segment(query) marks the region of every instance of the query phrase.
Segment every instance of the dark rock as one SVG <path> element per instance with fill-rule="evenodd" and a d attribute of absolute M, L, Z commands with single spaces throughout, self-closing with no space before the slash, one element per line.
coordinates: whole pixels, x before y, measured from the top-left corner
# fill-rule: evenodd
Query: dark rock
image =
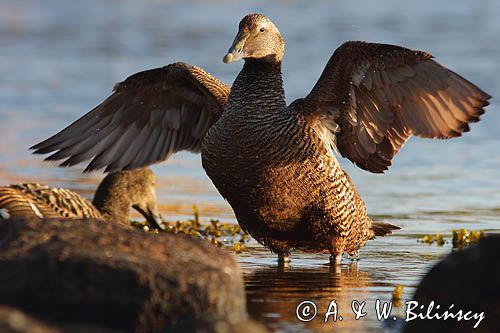
<path fill-rule="evenodd" d="M 232 332 L 234 327 L 248 324 L 242 275 L 239 267 L 231 255 L 207 243 L 185 236 L 162 233 L 156 235 L 123 228 L 118 225 L 91 220 L 80 221 L 76 220 L 66 221 L 13 220 L 0 224 L 0 303 L 11 305 L 52 320 L 101 325 L 114 330 L 146 332 Z M 261 326 L 249 323 L 248 327 L 259 333 Z"/>
<path fill-rule="evenodd" d="M 89 332 L 96 333 L 111 333 L 111 331 L 94 325 L 76 324 L 67 323 L 63 324 L 43 320 L 34 315 L 23 312 L 17 309 L 6 306 L 0 305 L 0 332 L 5 333 L 85 333 Z"/>
<path fill-rule="evenodd" d="M 62 332 L 56 328 L 48 326 L 35 319 L 31 318 L 24 313 L 18 310 L 8 307 L 4 306 L 0 306 L 0 332 L 5 333 L 57 333 Z"/>
<path fill-rule="evenodd" d="M 500 236 L 490 236 L 481 240 L 478 245 L 466 249 L 449 255 L 431 269 L 423 279 L 416 291 L 413 300 L 418 301 L 420 305 L 424 305 L 424 310 L 416 309 L 411 311 L 426 314 L 429 302 L 434 301 L 434 308 L 430 314 L 443 314 L 447 309 L 449 313 L 457 314 L 459 310 L 463 310 L 463 315 L 468 312 L 479 314 L 484 311 L 484 318 L 478 325 L 476 329 L 472 328 L 480 319 L 463 320 L 459 321 L 453 318 L 443 319 L 415 319 L 407 323 L 404 333 L 421 332 L 499 332 L 500 324 Z M 454 304 L 453 308 L 449 310 L 450 304 Z M 440 309 L 435 308 L 439 303 Z"/>

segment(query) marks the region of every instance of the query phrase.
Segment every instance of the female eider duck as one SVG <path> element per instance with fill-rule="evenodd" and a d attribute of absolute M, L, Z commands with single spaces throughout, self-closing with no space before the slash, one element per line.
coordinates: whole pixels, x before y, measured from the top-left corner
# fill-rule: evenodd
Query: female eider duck
<path fill-rule="evenodd" d="M 369 240 L 398 228 L 390 224 L 374 222 L 367 216 L 365 206 L 349 177 L 341 168 L 334 154 L 335 150 L 361 168 L 376 173 L 387 171 L 393 157 L 411 135 L 445 139 L 459 136 L 469 130 L 469 123 L 478 121 L 490 96 L 459 75 L 435 62 L 430 54 L 397 46 L 354 41 L 346 42 L 335 51 L 315 86 L 307 96 L 286 105 L 282 79 L 281 64 L 284 53 L 284 42 L 276 26 L 265 15 L 249 14 L 240 21 L 238 34 L 224 59 L 226 64 L 244 58 L 244 65 L 231 88 L 201 69 L 184 63 L 177 63 L 135 74 L 115 86 L 113 94 L 87 114 L 54 136 L 34 146 L 35 152 L 43 154 L 56 151 L 48 160 L 66 159 L 61 165 L 70 166 L 92 158 L 86 170 L 94 170 L 106 167 L 106 171 L 131 169 L 165 160 L 172 154 L 183 149 L 201 153 L 203 167 L 223 197 L 229 201 L 242 228 L 278 255 L 280 260 L 289 261 L 289 249 L 331 253 L 331 263 L 339 263 L 343 253 L 353 254 Z"/>
<path fill-rule="evenodd" d="M 149 224 L 155 227 L 163 228 L 158 211 L 154 184 L 155 180 L 154 173 L 148 168 L 140 168 L 135 170 L 114 172 L 104 178 L 97 189 L 92 203 L 75 192 L 61 188 L 52 188 L 43 184 L 27 183 L 0 187 L 0 211 L 4 212 L 0 215 L 0 219 L 37 217 L 38 218 L 58 218 L 81 219 L 92 218 L 115 222 L 125 225 L 130 225 L 130 207 L 134 208 L 144 216 Z"/>

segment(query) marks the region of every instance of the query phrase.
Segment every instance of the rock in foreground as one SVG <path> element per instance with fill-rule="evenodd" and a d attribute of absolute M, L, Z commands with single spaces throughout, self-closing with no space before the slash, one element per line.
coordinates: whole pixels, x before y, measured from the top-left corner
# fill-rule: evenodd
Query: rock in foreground
<path fill-rule="evenodd" d="M 48 326 L 42 323 L 35 319 L 30 318 L 30 317 L 18 310 L 4 306 L 0 306 L 0 332 L 7 333 L 59 333 L 60 331 L 56 328 Z"/>
<path fill-rule="evenodd" d="M 481 240 L 478 245 L 453 253 L 434 266 L 423 279 L 415 293 L 414 300 L 424 306 L 424 310 L 416 309 L 412 312 L 426 314 L 430 302 L 434 301 L 434 308 L 431 312 L 431 316 L 442 315 L 446 310 L 450 313 L 456 315 L 455 319 L 418 319 L 408 322 L 404 333 L 423 332 L 498 332 L 500 325 L 500 240 L 500 236 L 490 236 Z M 462 320 L 457 321 L 459 310 L 463 310 Z M 479 320 L 480 312 L 484 312 L 484 320 Z M 476 313 L 477 319 L 471 317 Z M 473 327 L 479 322 L 477 329 Z M 435 308 L 439 303 L 440 309 Z M 451 304 L 455 305 L 449 309 Z"/>
<path fill-rule="evenodd" d="M 20 310 L 5 306 L 0 306 L 0 332 L 5 333 L 64 333 L 68 332 L 75 333 L 85 333 L 89 332 L 96 333 L 111 333 L 111 331 L 93 325 L 77 324 L 59 324 L 51 322 L 49 323 L 39 319 L 30 314 L 24 313 Z"/>
<path fill-rule="evenodd" d="M 239 267 L 231 255 L 204 242 L 184 236 L 167 234 L 149 234 L 139 231 L 129 231 L 117 225 L 90 220 L 82 221 L 58 221 L 14 220 L 0 225 L 0 303 L 8 304 L 53 320 L 89 323 L 123 331 L 172 332 L 232 332 L 233 328 L 248 324 L 242 275 Z M 257 324 L 254 331 L 261 331 Z"/>

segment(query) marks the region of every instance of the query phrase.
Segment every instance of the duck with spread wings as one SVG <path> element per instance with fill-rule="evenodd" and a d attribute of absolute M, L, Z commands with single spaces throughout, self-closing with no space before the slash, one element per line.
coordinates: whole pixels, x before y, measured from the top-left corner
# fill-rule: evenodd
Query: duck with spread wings
<path fill-rule="evenodd" d="M 446 139 L 456 137 L 469 130 L 469 123 L 479 121 L 490 96 L 464 78 L 436 62 L 430 54 L 397 46 L 353 41 L 344 43 L 333 54 L 316 84 L 307 96 L 286 106 L 280 65 L 284 54 L 284 42 L 276 26 L 263 14 L 249 14 L 240 21 L 238 34 L 224 59 L 226 64 L 244 58 L 244 65 L 231 88 L 201 69 L 184 63 L 177 63 L 135 74 L 115 86 L 113 94 L 94 109 L 54 136 L 34 146 L 35 152 L 43 154 L 54 152 L 47 160 L 64 160 L 62 166 L 70 166 L 91 159 L 86 171 L 104 168 L 109 171 L 137 168 L 165 160 L 172 154 L 181 150 L 201 152 L 203 167 L 221 194 L 231 204 L 240 225 L 258 241 L 277 253 L 280 261 L 289 261 L 289 249 L 330 253 L 331 263 L 339 263 L 343 253 L 353 254 L 370 239 L 388 234 L 398 228 L 389 224 L 372 221 L 367 215 L 365 206 L 349 177 L 339 165 L 335 156 L 336 151 L 363 169 L 376 173 L 387 171 L 393 157 L 411 136 Z"/>

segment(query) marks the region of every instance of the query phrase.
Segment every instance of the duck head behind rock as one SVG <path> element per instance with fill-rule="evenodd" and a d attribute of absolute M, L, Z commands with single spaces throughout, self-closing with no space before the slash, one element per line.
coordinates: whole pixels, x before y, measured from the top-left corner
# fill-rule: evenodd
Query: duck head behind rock
<path fill-rule="evenodd" d="M 138 169 L 130 170 L 111 173 L 106 176 L 99 185 L 94 196 L 93 203 L 106 218 L 112 220 L 128 220 L 128 213 L 131 207 L 137 210 L 140 214 L 144 216 L 149 223 L 162 229 L 164 228 L 161 222 L 161 218 L 158 212 L 155 188 L 155 176 L 151 169 L 147 168 L 140 168 Z"/>
<path fill-rule="evenodd" d="M 274 63 L 281 62 L 284 54 L 284 42 L 279 31 L 275 25 L 271 22 L 269 18 L 261 14 L 249 14 L 240 21 L 238 33 L 227 53 L 223 59 L 224 63 L 230 63 L 237 60 L 244 59 L 252 59 Z"/>

